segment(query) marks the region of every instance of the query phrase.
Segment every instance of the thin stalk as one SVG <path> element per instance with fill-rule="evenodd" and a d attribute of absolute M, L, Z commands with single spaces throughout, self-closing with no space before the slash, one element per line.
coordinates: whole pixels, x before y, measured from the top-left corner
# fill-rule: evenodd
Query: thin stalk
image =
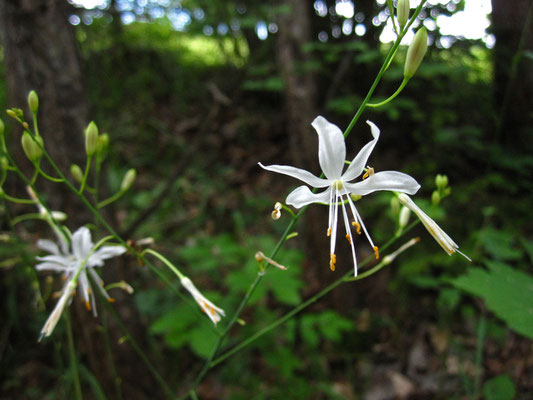
<path fill-rule="evenodd" d="M 99 209 L 104 207 L 112 203 L 117 200 L 124 195 L 125 191 L 121 190 L 120 191 L 116 193 L 112 196 L 106 199 L 101 201 L 102 202 L 97 203 L 97 208 Z"/>
<path fill-rule="evenodd" d="M 9 195 L 4 192 L 0 195 L 0 196 L 11 202 L 17 203 L 20 204 L 35 204 L 35 201 L 31 199 L 26 199 L 16 198 Z"/>
<path fill-rule="evenodd" d="M 485 315 L 482 314 L 480 317 L 477 328 L 477 338 L 475 358 L 475 365 L 476 367 L 473 398 L 477 398 L 477 394 L 480 393 L 483 368 L 483 354 L 487 328 L 487 323 Z"/>
<path fill-rule="evenodd" d="M 67 329 L 68 345 L 70 357 L 72 378 L 74 383 L 75 395 L 76 400 L 83 400 L 82 393 L 78 365 L 77 357 L 74 344 L 70 311 L 68 311 L 64 314 L 66 314 Z"/>
<path fill-rule="evenodd" d="M 86 166 L 83 178 L 79 191 L 79 195 L 81 195 L 83 193 L 88 176 L 92 159 L 92 155 L 87 158 Z M 49 157 L 46 158 L 50 161 Z"/>
<path fill-rule="evenodd" d="M 102 334 L 104 338 L 104 342 L 106 351 L 108 356 L 108 362 L 113 378 L 115 388 L 115 392 L 118 400 L 122 399 L 121 379 L 117 371 L 114 360 L 111 346 L 109 328 L 108 313 L 107 309 L 102 317 L 103 325 L 103 330 Z"/>
<path fill-rule="evenodd" d="M 385 100 L 379 103 L 368 103 L 367 106 L 370 107 L 374 108 L 379 107 L 385 105 L 391 101 L 400 94 L 407 84 L 409 80 L 410 79 L 404 78 L 400 86 L 395 92 L 393 92 L 395 93 Z"/>
<path fill-rule="evenodd" d="M 153 376 L 161 386 L 169 398 L 176 399 L 176 397 L 171 389 L 150 361 L 137 343 L 133 338 L 129 331 L 124 324 L 110 303 L 106 301 L 102 301 L 102 302 L 109 312 L 112 317 L 114 318 L 122 333 L 134 350 Z"/>
<path fill-rule="evenodd" d="M 349 134 L 363 112 L 383 75 L 387 69 L 390 62 L 394 56 L 403 38 L 408 31 L 410 27 L 414 22 L 418 16 L 423 6 L 427 0 L 422 0 L 418 7 L 416 9 L 413 15 L 402 31 L 400 33 L 393 46 L 390 50 L 379 72 L 367 94 L 365 98 L 361 104 L 352 120 L 346 129 L 344 133 L 345 139 Z"/>
<path fill-rule="evenodd" d="M 315 295 L 310 298 L 293 309 L 286 314 L 270 324 L 266 327 L 257 332 L 211 362 L 210 367 L 211 368 L 219 364 L 229 357 L 238 352 L 259 338 L 285 322 L 330 292 L 342 283 L 347 282 L 348 280 L 352 281 L 364 279 L 374 274 L 388 264 L 383 262 L 383 261 L 373 268 L 361 274 L 356 277 L 352 277 L 352 271 L 349 271 L 341 277 Z M 400 236 L 393 236 L 381 249 L 385 250 L 398 240 Z M 369 256 L 360 263 L 360 267 L 365 266 L 373 260 L 374 256 Z M 410 226 L 406 228 L 405 233 L 412 229 L 419 221 L 414 221 Z"/>

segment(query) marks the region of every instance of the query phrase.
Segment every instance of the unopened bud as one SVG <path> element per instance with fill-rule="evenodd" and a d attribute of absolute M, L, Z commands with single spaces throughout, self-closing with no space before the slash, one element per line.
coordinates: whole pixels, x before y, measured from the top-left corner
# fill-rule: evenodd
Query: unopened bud
<path fill-rule="evenodd" d="M 33 90 L 29 92 L 28 99 L 28 104 L 30 109 L 34 114 L 37 113 L 39 106 L 39 101 L 37 93 Z"/>
<path fill-rule="evenodd" d="M 0 158 L 0 169 L 6 171 L 4 170 L 8 170 L 9 164 L 9 162 L 7 158 L 3 156 L 1 157 Z"/>
<path fill-rule="evenodd" d="M 108 151 L 109 143 L 109 135 L 106 133 L 102 133 L 104 134 L 99 135 L 97 145 L 97 150 L 96 148 L 97 153 L 102 154 L 103 154 Z"/>
<path fill-rule="evenodd" d="M 404 207 L 401 208 L 399 216 L 399 225 L 400 229 L 402 229 L 406 227 L 409 221 L 410 215 L 410 209 L 404 206 Z"/>
<path fill-rule="evenodd" d="M 404 78 L 409 79 L 415 74 L 421 63 L 424 57 L 427 50 L 427 41 L 428 43 L 427 31 L 425 27 L 421 27 L 417 32 L 413 40 L 408 49 L 404 69 Z"/>
<path fill-rule="evenodd" d="M 95 153 L 98 140 L 98 129 L 96 124 L 92 121 L 88 126 L 85 133 L 85 142 L 86 152 L 87 156 L 91 156 Z"/>
<path fill-rule="evenodd" d="M 126 191 L 131 187 L 135 180 L 136 176 L 136 170 L 134 169 L 129 169 L 124 176 L 124 177 L 121 184 L 121 191 Z"/>
<path fill-rule="evenodd" d="M 83 173 L 80 167 L 76 164 L 72 164 L 70 167 L 70 172 L 74 179 L 79 182 L 81 183 L 83 180 Z"/>
<path fill-rule="evenodd" d="M 67 218 L 67 214 L 63 212 L 59 211 L 51 211 L 52 218 L 56 221 L 61 222 L 66 220 Z"/>
<path fill-rule="evenodd" d="M 401 29 L 404 27 L 407 22 L 409 18 L 410 6 L 410 0 L 398 0 L 397 7 L 397 17 L 400 28 Z"/>
<path fill-rule="evenodd" d="M 443 175 L 437 174 L 435 178 L 435 182 L 437 189 L 441 190 L 446 188 L 448 185 L 448 177 L 445 175 Z"/>
<path fill-rule="evenodd" d="M 432 203 L 434 206 L 438 206 L 441 200 L 441 197 L 438 191 L 434 191 L 432 194 L 431 199 Z"/>
<path fill-rule="evenodd" d="M 43 146 L 43 141 L 41 137 L 36 137 L 32 138 L 32 137 L 28 132 L 24 132 L 21 141 L 24 152 L 27 157 L 32 163 L 38 161 L 42 156 L 42 152 L 41 148 Z M 42 145 L 40 147 L 35 141 L 37 141 Z"/>
<path fill-rule="evenodd" d="M 0 121 L 0 135 L 1 137 L 4 133 L 5 129 L 5 125 L 3 121 L 2 120 L 1 118 Z"/>
<path fill-rule="evenodd" d="M 16 112 L 12 109 L 7 109 L 9 110 L 6 110 L 7 115 L 14 119 L 18 120 L 19 118 Z"/>

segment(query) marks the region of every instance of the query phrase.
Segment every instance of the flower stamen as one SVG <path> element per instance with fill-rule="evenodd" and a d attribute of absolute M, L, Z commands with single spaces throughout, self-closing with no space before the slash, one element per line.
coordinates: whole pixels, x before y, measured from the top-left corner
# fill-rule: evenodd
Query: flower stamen
<path fill-rule="evenodd" d="M 364 175 L 362 176 L 362 180 L 364 180 L 369 177 L 373 175 L 374 173 L 374 168 L 368 166 L 366 171 Z"/>
<path fill-rule="evenodd" d="M 360 224 L 355 221 L 353 221 L 352 224 L 356 229 L 357 234 L 361 235 L 361 228 Z"/>
<path fill-rule="evenodd" d="M 379 259 L 379 250 L 378 246 L 374 246 L 373 248 L 375 255 L 376 259 Z"/>
<path fill-rule="evenodd" d="M 351 236 L 350 234 L 346 234 L 346 238 L 351 245 L 352 242 Z"/>
<path fill-rule="evenodd" d="M 331 271 L 335 271 L 336 257 L 336 255 L 332 253 L 330 255 L 330 267 Z"/>
<path fill-rule="evenodd" d="M 327 231 L 327 236 L 330 237 L 331 235 L 332 229 L 330 226 Z"/>

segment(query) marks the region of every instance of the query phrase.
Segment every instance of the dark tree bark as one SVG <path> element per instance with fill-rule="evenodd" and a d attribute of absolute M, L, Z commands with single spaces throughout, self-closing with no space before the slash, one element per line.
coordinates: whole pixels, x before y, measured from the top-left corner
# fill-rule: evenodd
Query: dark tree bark
<path fill-rule="evenodd" d="M 533 33 L 532 4 L 531 0 L 493 0 L 492 25 L 492 30 L 496 37 L 496 44 L 493 51 L 494 63 L 494 89 L 496 108 L 498 113 L 497 130 L 497 139 L 500 144 L 523 146 L 522 148 L 532 148 L 528 138 L 531 134 L 531 126 L 533 126 L 533 76 L 532 59 L 524 56 L 533 50 Z"/>
<path fill-rule="evenodd" d="M 40 98 L 40 108 L 39 112 L 40 130 L 48 150 L 61 167 L 65 168 L 72 162 L 80 162 L 83 158 L 83 131 L 89 120 L 88 104 L 85 97 L 78 51 L 73 32 L 68 20 L 68 3 L 63 0 L 2 0 L 0 4 L 0 32 L 4 49 L 8 92 L 8 106 L 22 108 L 29 114 L 26 104 L 26 96 L 31 89 L 36 90 Z"/>

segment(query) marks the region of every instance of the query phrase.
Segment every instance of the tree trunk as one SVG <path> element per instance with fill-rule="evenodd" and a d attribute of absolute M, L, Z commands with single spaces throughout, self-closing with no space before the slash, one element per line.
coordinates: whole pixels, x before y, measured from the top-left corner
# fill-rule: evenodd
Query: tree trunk
<path fill-rule="evenodd" d="M 531 0 L 493 0 L 492 25 L 492 30 L 496 37 L 496 44 L 493 51 L 494 63 L 494 89 L 496 108 L 498 113 L 497 130 L 497 139 L 500 144 L 517 146 L 524 149 L 531 148 L 531 144 L 528 138 L 533 122 L 533 70 L 531 66 L 531 58 L 524 57 L 533 51 L 533 25 L 532 12 L 533 6 Z"/>
<path fill-rule="evenodd" d="M 0 32 L 2 39 L 5 57 L 9 107 L 16 107 L 25 109 L 28 120 L 30 115 L 26 103 L 27 94 L 31 89 L 36 90 L 40 98 L 39 127 L 47 149 L 63 170 L 72 162 L 81 162 L 84 158 L 83 131 L 88 122 L 88 106 L 84 93 L 80 62 L 77 47 L 72 29 L 68 21 L 68 3 L 63 0 L 2 0 L 0 4 Z M 18 136 L 15 140 L 18 146 Z"/>

